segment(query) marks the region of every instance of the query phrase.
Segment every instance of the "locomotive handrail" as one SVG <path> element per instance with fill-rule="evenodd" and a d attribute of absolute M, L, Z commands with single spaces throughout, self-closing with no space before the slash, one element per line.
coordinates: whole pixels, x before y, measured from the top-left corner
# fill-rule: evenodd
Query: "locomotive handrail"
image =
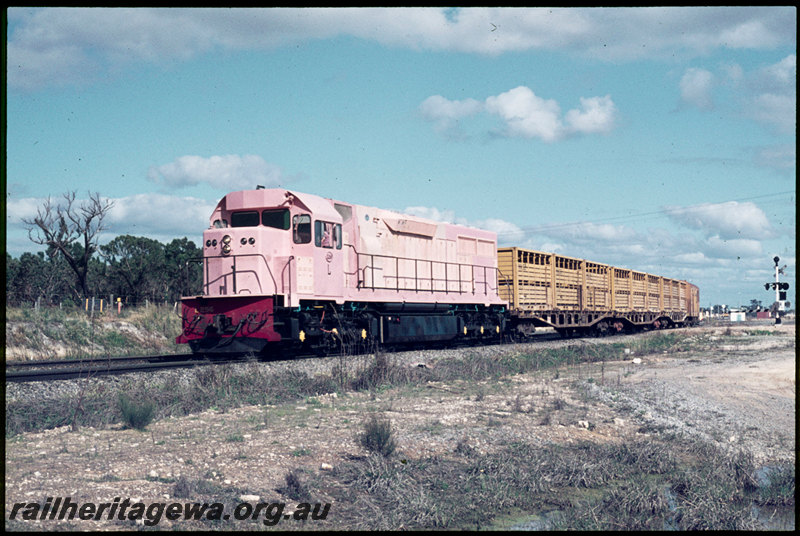
<path fill-rule="evenodd" d="M 475 268 L 482 268 L 484 273 L 483 281 L 477 284 L 483 286 L 483 293 L 487 295 L 492 288 L 486 270 L 493 270 L 497 272 L 499 268 L 472 264 L 394 256 L 356 252 L 357 264 L 357 272 L 363 271 L 363 278 L 358 283 L 358 287 L 373 290 L 413 290 L 417 292 L 428 290 L 432 293 L 438 292 L 463 294 L 476 292 Z M 395 273 L 391 275 L 384 275 L 384 280 L 395 279 L 393 287 L 388 282 L 381 286 L 375 285 L 375 270 L 385 270 L 385 267 L 376 266 L 375 259 L 394 260 Z M 419 263 L 429 264 L 430 268 L 430 289 L 420 289 Z M 414 261 L 414 275 L 400 276 L 400 261 Z M 434 278 L 434 266 L 443 266 L 444 278 Z M 457 279 L 451 281 L 449 275 L 451 267 L 455 267 L 458 271 Z M 413 286 L 400 285 L 400 279 L 414 279 Z M 464 278 L 463 268 L 469 268 L 472 276 L 469 280 Z M 360 261 L 362 256 L 369 257 L 369 261 L 362 269 Z M 457 290 L 450 290 L 450 282 L 459 284 Z M 444 289 L 436 289 L 436 282 L 444 282 Z M 367 270 L 370 270 L 371 281 L 368 286 L 366 278 Z M 470 283 L 471 290 L 464 290 L 464 284 Z"/>
<path fill-rule="evenodd" d="M 291 304 L 291 294 L 292 290 L 291 285 L 292 281 L 291 262 L 295 259 L 294 255 L 290 255 L 287 261 L 283 268 L 281 275 L 281 280 L 283 284 L 284 279 L 283 274 L 288 268 L 288 289 L 287 293 L 288 303 Z M 284 284 L 284 289 L 286 288 Z M 277 287 L 276 290 L 277 293 Z"/>
<path fill-rule="evenodd" d="M 237 257 L 257 257 L 261 259 L 266 267 L 274 286 L 275 292 L 278 290 L 277 283 L 268 262 L 264 254 L 258 253 L 246 253 L 248 254 L 230 255 L 221 255 L 207 256 L 203 257 L 204 265 L 204 293 L 209 295 L 211 282 L 208 279 L 208 261 L 211 259 L 233 259 L 232 271 L 233 293 L 234 295 L 238 294 L 236 280 L 236 261 Z M 260 279 L 256 272 L 256 278 L 262 294 L 263 292 L 263 287 Z"/>

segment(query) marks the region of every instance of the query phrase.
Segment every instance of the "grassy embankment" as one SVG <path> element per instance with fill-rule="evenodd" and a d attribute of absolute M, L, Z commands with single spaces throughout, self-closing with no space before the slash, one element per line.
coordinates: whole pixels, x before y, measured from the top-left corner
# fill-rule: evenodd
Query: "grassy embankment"
<path fill-rule="evenodd" d="M 7 308 L 6 313 L 6 360 L 30 359 L 66 359 L 92 356 L 143 355 L 161 353 L 182 353 L 187 350 L 173 343 L 180 330 L 180 319 L 171 306 L 160 305 L 136 308 L 123 308 L 119 314 L 114 310 L 98 311 L 91 315 L 82 310 L 54 308 Z"/>

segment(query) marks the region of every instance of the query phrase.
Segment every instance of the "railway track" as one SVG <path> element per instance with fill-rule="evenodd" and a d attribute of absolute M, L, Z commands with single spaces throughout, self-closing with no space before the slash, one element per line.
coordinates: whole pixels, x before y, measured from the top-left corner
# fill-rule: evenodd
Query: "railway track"
<path fill-rule="evenodd" d="M 6 363 L 6 382 L 29 382 L 67 380 L 139 372 L 146 372 L 176 368 L 188 368 L 216 364 L 241 363 L 250 360 L 252 356 L 235 354 L 217 355 L 170 354 L 157 356 L 134 356 L 89 358 L 74 360 L 19 361 Z M 294 358 L 312 357 L 315 355 L 295 353 Z M 281 359 L 281 356 L 270 356 L 270 360 Z M 552 338 L 551 334 L 543 338 Z"/>
<path fill-rule="evenodd" d="M 240 362 L 246 359 L 242 356 L 231 357 L 213 356 L 193 356 L 189 354 L 172 354 L 156 356 L 138 356 L 91 358 L 76 360 L 66 360 L 11 362 L 6 362 L 6 382 L 27 382 L 65 380 L 110 375 L 115 375 L 134 372 L 144 372 L 176 368 L 184 368 L 207 365 Z"/>
<path fill-rule="evenodd" d="M 197 355 L 191 354 L 170 354 L 157 356 L 135 356 L 88 358 L 76 360 L 20 361 L 6 363 L 6 382 L 32 382 L 66 380 L 139 372 L 146 372 L 176 368 L 188 368 L 219 364 L 242 363 L 252 359 L 252 354 L 216 354 Z M 564 340 L 565 344 L 569 344 L 568 339 L 564 339 L 556 333 L 547 331 L 537 333 L 528 338 L 527 342 Z M 313 358 L 314 354 L 294 353 L 291 358 Z M 266 360 L 287 359 L 286 356 L 272 355 Z M 402 351 L 402 348 L 385 348 L 386 351 Z"/>

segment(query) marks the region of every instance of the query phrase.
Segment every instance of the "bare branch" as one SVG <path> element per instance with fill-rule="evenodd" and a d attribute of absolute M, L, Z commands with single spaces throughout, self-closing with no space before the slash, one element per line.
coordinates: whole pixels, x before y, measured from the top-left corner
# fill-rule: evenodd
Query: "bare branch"
<path fill-rule="evenodd" d="M 89 198 L 76 206 L 76 192 L 63 193 L 64 202 L 55 206 L 50 197 L 38 209 L 36 218 L 22 220 L 27 227 L 29 239 L 34 243 L 49 246 L 52 255 L 61 254 L 75 273 L 84 295 L 89 291 L 86 282 L 89 260 L 98 247 L 99 234 L 107 229 L 104 220 L 114 203 L 110 200 L 102 200 L 99 193 L 89 194 Z M 76 252 L 73 247 L 76 242 L 82 239 L 83 252 Z"/>

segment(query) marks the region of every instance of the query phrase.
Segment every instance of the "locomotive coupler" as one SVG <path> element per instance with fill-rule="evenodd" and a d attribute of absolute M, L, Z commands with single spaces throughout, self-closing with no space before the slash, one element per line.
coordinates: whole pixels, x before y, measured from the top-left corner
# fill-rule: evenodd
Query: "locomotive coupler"
<path fill-rule="evenodd" d="M 213 325 L 217 333 L 224 333 L 228 332 L 232 330 L 232 323 L 230 317 L 223 314 L 218 314 L 213 316 Z"/>

